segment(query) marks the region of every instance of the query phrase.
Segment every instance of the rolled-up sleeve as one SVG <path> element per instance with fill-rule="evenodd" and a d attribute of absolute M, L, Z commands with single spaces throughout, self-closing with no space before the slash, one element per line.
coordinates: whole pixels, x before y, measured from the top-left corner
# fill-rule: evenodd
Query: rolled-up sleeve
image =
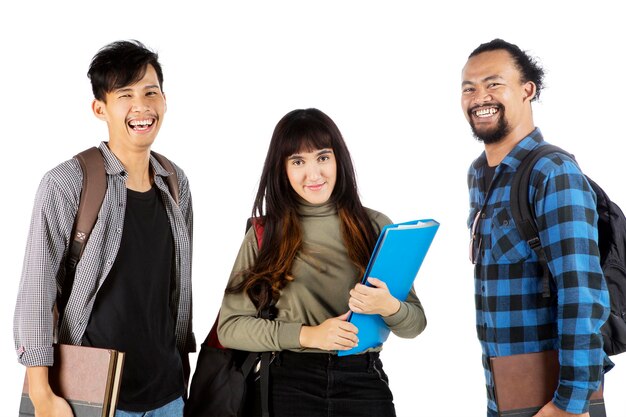
<path fill-rule="evenodd" d="M 14 318 L 14 340 L 19 362 L 26 366 L 49 366 L 53 364 L 53 312 L 58 286 L 62 285 L 65 271 L 61 267 L 77 208 L 77 189 L 56 179 L 53 173 L 48 173 L 42 180 L 37 192 L 29 229 L 21 279 L 19 286 Z"/>

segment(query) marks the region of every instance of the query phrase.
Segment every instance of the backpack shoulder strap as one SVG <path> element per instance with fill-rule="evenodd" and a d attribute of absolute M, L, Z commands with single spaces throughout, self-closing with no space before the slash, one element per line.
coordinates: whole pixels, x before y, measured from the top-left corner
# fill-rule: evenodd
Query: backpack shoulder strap
<path fill-rule="evenodd" d="M 510 199 L 511 213 L 516 225 L 517 229 L 521 236 L 529 245 L 537 255 L 543 270 L 543 297 L 550 297 L 549 276 L 549 269 L 547 263 L 547 257 L 545 251 L 541 245 L 537 229 L 535 212 L 529 201 L 529 195 L 530 179 L 532 171 L 537 161 L 544 156 L 554 153 L 562 153 L 574 159 L 572 155 L 560 148 L 554 145 L 547 144 L 535 148 L 528 153 L 521 162 L 516 171 L 512 180 L 510 192 Z"/>
<path fill-rule="evenodd" d="M 179 188 L 178 179 L 175 168 L 171 162 L 163 155 L 153 151 L 150 152 L 170 175 L 165 178 L 172 197 L 177 204 L 179 204 Z"/>
<path fill-rule="evenodd" d="M 70 250 L 68 258 L 69 265 L 74 269 L 81 256 L 85 245 L 96 222 L 106 191 L 107 186 L 106 181 L 106 175 L 103 156 L 97 147 L 92 147 L 74 156 L 80 164 L 83 175 L 82 188 L 77 214 L 75 219 Z"/>
<path fill-rule="evenodd" d="M 65 278 L 59 301 L 59 314 L 62 314 L 71 292 L 77 263 L 81 257 L 92 230 L 96 222 L 107 188 L 103 155 L 98 148 L 92 147 L 74 156 L 80 165 L 83 177 L 79 204 L 72 231 L 71 239 L 65 263 L 66 271 Z"/>
<path fill-rule="evenodd" d="M 251 217 L 249 220 L 250 224 L 254 227 L 256 239 L 257 239 L 258 249 L 261 249 L 262 244 L 263 240 L 264 224 L 264 222 L 263 218 L 255 217 Z"/>

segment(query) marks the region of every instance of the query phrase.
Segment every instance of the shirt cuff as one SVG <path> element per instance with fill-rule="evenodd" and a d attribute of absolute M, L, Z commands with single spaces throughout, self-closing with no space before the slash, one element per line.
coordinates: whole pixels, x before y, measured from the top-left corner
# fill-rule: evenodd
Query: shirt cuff
<path fill-rule="evenodd" d="M 587 413 L 589 406 L 589 401 L 592 391 L 586 388 L 578 388 L 570 386 L 559 385 L 552 402 L 560 409 L 573 414 L 578 414 Z"/>
<path fill-rule="evenodd" d="M 21 347 L 17 350 L 18 358 L 18 362 L 23 365 L 28 367 L 39 366 L 52 366 L 54 362 L 54 350 L 52 346 L 46 346 L 48 347 L 43 347 L 32 349 Z"/>
<path fill-rule="evenodd" d="M 401 323 L 408 317 L 409 313 L 409 309 L 406 302 L 401 302 L 399 310 L 395 313 L 391 315 L 386 317 L 382 317 L 385 323 L 389 328 L 393 328 Z"/>
<path fill-rule="evenodd" d="M 295 323 L 281 322 L 278 331 L 278 340 L 281 350 L 296 349 L 301 348 L 300 339 L 300 335 L 302 324 L 300 323 Z"/>

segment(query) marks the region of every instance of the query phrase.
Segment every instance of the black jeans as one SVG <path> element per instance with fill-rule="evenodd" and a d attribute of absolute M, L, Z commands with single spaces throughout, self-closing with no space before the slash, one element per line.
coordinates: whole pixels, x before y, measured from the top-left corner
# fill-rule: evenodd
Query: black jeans
<path fill-rule="evenodd" d="M 378 353 L 370 353 L 340 357 L 332 354 L 318 353 L 298 353 L 283 351 L 276 356 L 270 367 L 270 393 L 269 406 L 271 417 L 392 417 L 396 416 L 392 393 L 389 388 L 387 375 L 384 373 Z M 260 390 L 258 382 L 254 389 L 254 400 L 249 404 L 254 411 L 245 414 L 252 416 L 260 415 Z"/>

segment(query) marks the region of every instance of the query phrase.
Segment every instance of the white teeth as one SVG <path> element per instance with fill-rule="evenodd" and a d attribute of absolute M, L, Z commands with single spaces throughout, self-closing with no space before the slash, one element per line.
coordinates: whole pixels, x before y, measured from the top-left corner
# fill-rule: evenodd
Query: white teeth
<path fill-rule="evenodd" d="M 481 117 L 487 117 L 492 115 L 498 112 L 498 109 L 494 107 L 489 107 L 491 108 L 485 108 L 479 109 L 474 112 L 476 116 Z"/>
<path fill-rule="evenodd" d="M 151 118 L 150 120 L 134 120 L 129 123 L 133 126 L 141 126 L 152 125 L 153 122 Z"/>

